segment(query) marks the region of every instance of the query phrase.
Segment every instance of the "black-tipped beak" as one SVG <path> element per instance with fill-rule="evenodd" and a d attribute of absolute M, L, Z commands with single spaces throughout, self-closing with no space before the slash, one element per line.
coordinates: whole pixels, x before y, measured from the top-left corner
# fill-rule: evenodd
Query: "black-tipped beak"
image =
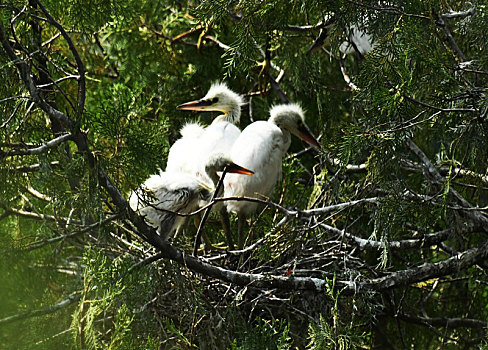
<path fill-rule="evenodd" d="M 177 109 L 182 110 L 204 110 L 208 107 L 212 105 L 212 102 L 209 100 L 196 100 L 198 101 L 193 101 L 182 104 L 176 107 Z"/>
<path fill-rule="evenodd" d="M 254 172 L 250 170 L 240 166 L 234 163 L 232 163 L 226 167 L 226 171 L 229 173 L 235 173 L 240 174 L 253 176 L 254 174 Z"/>
<path fill-rule="evenodd" d="M 320 149 L 320 145 L 311 132 L 305 124 L 302 124 L 298 129 L 299 134 L 298 135 L 300 138 L 308 143 L 318 149 Z"/>

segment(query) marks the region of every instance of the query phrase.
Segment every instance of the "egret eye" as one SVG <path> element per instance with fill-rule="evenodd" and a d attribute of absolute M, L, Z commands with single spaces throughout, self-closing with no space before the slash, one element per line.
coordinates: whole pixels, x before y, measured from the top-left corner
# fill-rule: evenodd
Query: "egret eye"
<path fill-rule="evenodd" d="M 213 103 L 217 103 L 219 99 L 218 97 L 215 97 L 211 99 L 212 104 Z"/>

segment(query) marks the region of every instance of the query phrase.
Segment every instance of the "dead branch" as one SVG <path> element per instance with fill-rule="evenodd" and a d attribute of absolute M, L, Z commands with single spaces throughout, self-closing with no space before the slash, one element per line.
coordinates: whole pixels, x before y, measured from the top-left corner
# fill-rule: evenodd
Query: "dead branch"
<path fill-rule="evenodd" d="M 488 256 L 488 240 L 480 245 L 457 254 L 447 259 L 434 263 L 425 263 L 419 266 L 393 272 L 383 277 L 371 279 L 360 284 L 362 288 L 370 289 L 378 291 L 384 290 L 419 282 L 434 278 L 448 275 L 468 268 L 476 264 L 485 260 Z"/>
<path fill-rule="evenodd" d="M 465 199 L 451 186 L 449 188 L 449 192 L 462 207 L 470 210 L 463 211 L 473 220 L 481 225 L 484 230 L 488 231 L 488 218 L 481 213 L 478 208 L 476 208 L 472 205 Z M 413 153 L 417 155 L 421 159 L 424 164 L 424 166 L 427 171 L 437 184 L 441 185 L 443 183 L 443 179 L 441 175 L 422 150 L 409 138 L 407 145 Z"/>
<path fill-rule="evenodd" d="M 321 223 L 319 226 L 331 233 L 345 238 L 353 244 L 357 245 L 360 249 L 373 250 L 380 250 L 384 249 L 395 250 L 409 249 L 427 247 L 438 244 L 455 235 L 462 235 L 475 232 L 479 229 L 475 226 L 471 225 L 467 225 L 463 227 L 455 227 L 432 233 L 424 234 L 420 238 L 399 240 L 395 241 L 378 241 L 370 239 L 365 239 L 352 234 L 340 229 Z"/>
<path fill-rule="evenodd" d="M 47 314 L 51 314 L 70 305 L 74 302 L 78 301 L 82 295 L 78 292 L 76 292 L 71 294 L 65 299 L 56 304 L 45 308 L 39 309 L 32 311 L 28 311 L 17 314 L 0 319 L 0 325 L 5 324 L 11 323 L 17 321 L 29 318 L 42 316 Z"/>
<path fill-rule="evenodd" d="M 485 328 L 488 326 L 488 322 L 483 320 L 472 319 L 464 318 L 452 318 L 428 317 L 416 316 L 406 313 L 400 313 L 395 317 L 397 317 L 405 321 L 420 324 L 428 325 L 436 327 L 455 328 Z"/>
<path fill-rule="evenodd" d="M 72 232 L 68 234 L 62 235 L 48 239 L 33 242 L 22 249 L 29 251 L 33 250 L 38 249 L 47 245 L 51 244 L 67 239 L 86 233 L 98 227 L 117 219 L 121 216 L 117 214 L 116 215 L 112 215 L 100 221 L 87 226 L 77 231 Z"/>
<path fill-rule="evenodd" d="M 25 149 L 18 149 L 7 151 L 0 151 L 0 158 L 8 157 L 12 156 L 35 155 L 41 154 L 49 149 L 53 148 L 64 142 L 72 138 L 71 132 L 57 137 L 56 138 L 44 143 L 37 147 Z"/>

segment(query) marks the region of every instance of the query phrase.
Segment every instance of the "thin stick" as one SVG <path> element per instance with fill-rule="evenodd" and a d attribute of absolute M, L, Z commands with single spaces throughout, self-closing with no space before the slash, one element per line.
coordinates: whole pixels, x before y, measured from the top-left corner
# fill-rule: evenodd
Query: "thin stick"
<path fill-rule="evenodd" d="M 212 205 L 206 209 L 201 221 L 200 222 L 196 235 L 194 245 L 193 256 L 197 256 L 198 247 L 199 247 L 201 241 L 202 229 L 210 213 L 212 206 Z M 218 194 L 221 187 L 222 187 L 223 181 L 227 172 L 227 167 L 226 167 L 223 172 L 221 177 L 212 196 L 211 203 L 214 202 L 214 201 Z"/>

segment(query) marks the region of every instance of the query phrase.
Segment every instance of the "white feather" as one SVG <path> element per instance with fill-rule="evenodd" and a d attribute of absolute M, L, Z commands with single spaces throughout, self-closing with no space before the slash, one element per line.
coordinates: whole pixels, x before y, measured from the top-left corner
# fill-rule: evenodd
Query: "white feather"
<path fill-rule="evenodd" d="M 255 176 L 249 177 L 238 177 L 233 174 L 228 174 L 224 181 L 224 196 L 242 196 L 258 198 L 262 199 L 271 195 L 277 182 L 281 179 L 282 169 L 282 159 L 291 144 L 290 132 L 297 134 L 298 124 L 304 123 L 304 112 L 298 104 L 275 105 L 270 111 L 270 117 L 268 121 L 258 121 L 251 124 L 243 130 L 241 134 L 235 142 L 230 153 L 231 159 L 238 164 L 253 171 Z M 255 212 L 258 207 L 257 203 L 242 201 L 228 201 L 226 205 L 229 211 L 243 214 L 247 216 Z"/>
<path fill-rule="evenodd" d="M 244 102 L 241 96 L 231 90 L 224 83 L 217 83 L 212 85 L 207 93 L 201 100 L 210 100 L 217 98 L 217 102 L 205 108 L 205 110 L 212 111 L 220 111 L 225 114 L 216 117 L 208 127 L 204 128 L 197 124 L 188 124 L 183 127 L 181 131 L 182 137 L 173 144 L 168 155 L 167 171 L 179 171 L 196 176 L 202 181 L 206 183 L 212 183 L 205 172 L 205 165 L 210 154 L 219 152 L 228 153 L 232 145 L 240 134 L 240 129 L 233 124 L 239 122 L 240 116 L 240 109 Z"/>
<path fill-rule="evenodd" d="M 342 43 L 339 48 L 340 52 L 346 55 L 350 54 L 355 53 L 355 49 L 351 42 L 354 43 L 359 51 L 362 55 L 366 55 L 368 53 L 373 49 L 374 45 L 373 41 L 370 35 L 360 30 L 354 25 L 352 25 L 349 30 L 349 36 L 348 40 Z"/>
<path fill-rule="evenodd" d="M 224 180 L 224 197 L 237 196 L 245 196 L 263 199 L 263 196 L 269 196 L 272 192 L 276 183 L 281 176 L 283 150 L 285 153 L 290 143 L 286 138 L 281 129 L 271 122 L 265 121 L 258 121 L 251 124 L 243 130 L 241 134 L 232 147 L 230 155 L 234 162 L 250 170 L 254 171 L 254 176 L 241 176 L 234 174 L 227 174 Z M 228 201 L 226 205 L 229 211 L 236 212 L 241 212 L 246 216 L 254 213 L 258 205 L 257 203 L 241 201 Z"/>
<path fill-rule="evenodd" d="M 197 122 L 191 122 L 193 123 L 188 123 L 184 125 L 180 131 L 182 138 L 196 138 L 200 136 L 204 131 L 204 127 L 200 124 Z"/>
<path fill-rule="evenodd" d="M 132 192 L 129 201 L 131 208 L 143 215 L 149 224 L 157 229 L 164 240 L 170 238 L 176 230 L 179 230 L 185 221 L 185 217 L 176 215 L 173 212 L 190 213 L 198 209 L 202 199 L 212 189 L 194 177 L 184 173 L 172 172 L 163 172 L 158 175 L 153 175 L 147 179 L 140 189 Z"/>

